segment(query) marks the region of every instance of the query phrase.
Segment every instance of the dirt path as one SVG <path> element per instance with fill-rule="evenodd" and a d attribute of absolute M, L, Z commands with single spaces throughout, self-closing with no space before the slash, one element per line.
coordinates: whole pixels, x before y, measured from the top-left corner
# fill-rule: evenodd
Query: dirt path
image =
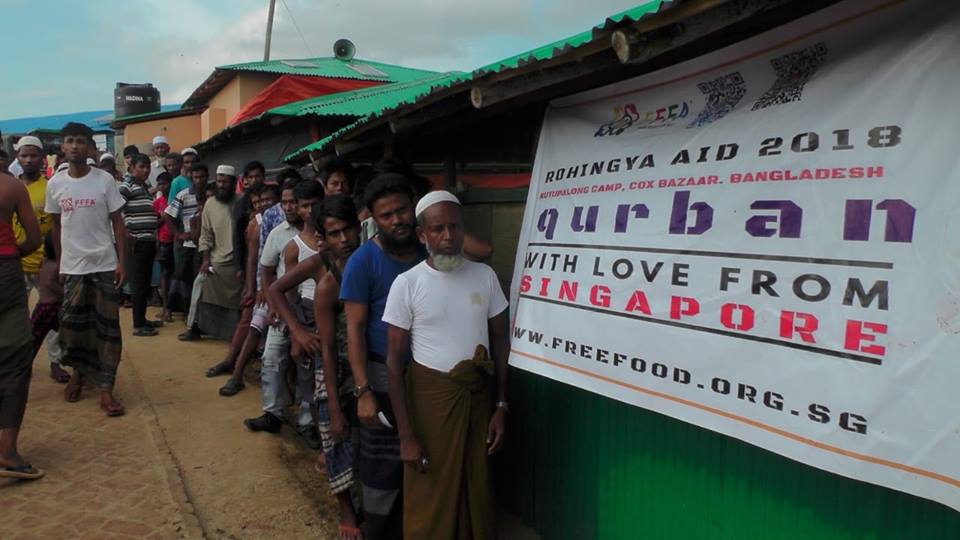
<path fill-rule="evenodd" d="M 331 538 L 335 529 L 334 510 L 323 476 L 313 469 L 314 452 L 301 445 L 286 425 L 282 436 L 248 433 L 242 426 L 242 418 L 260 415 L 259 387 L 249 385 L 245 391 L 229 399 L 216 394 L 224 379 L 206 379 L 202 372 L 225 354 L 224 342 L 181 343 L 175 337 L 184 327 L 179 320 L 162 329 L 159 337 L 130 338 L 129 310 L 121 310 L 124 327 L 124 360 L 119 371 L 118 394 L 129 412 L 123 419 L 108 419 L 98 410 L 96 398 L 89 390 L 78 404 L 64 403 L 61 388 L 49 379 L 45 353 L 38 355 L 21 441 L 21 450 L 36 466 L 46 469 L 48 477 L 34 483 L 0 483 L 0 538 L 310 538 Z"/>

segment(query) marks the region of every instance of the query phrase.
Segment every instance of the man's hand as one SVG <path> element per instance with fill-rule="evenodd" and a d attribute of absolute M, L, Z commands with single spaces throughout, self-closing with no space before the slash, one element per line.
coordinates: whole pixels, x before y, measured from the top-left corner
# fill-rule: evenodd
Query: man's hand
<path fill-rule="evenodd" d="M 244 286 L 241 293 L 242 305 L 246 306 L 250 304 L 254 300 L 249 288 L 246 284 Z"/>
<path fill-rule="evenodd" d="M 125 270 L 123 264 L 118 264 L 114 272 L 115 276 L 115 280 L 114 284 L 117 289 L 121 288 L 125 282 Z"/>
<path fill-rule="evenodd" d="M 364 424 L 373 427 L 379 426 L 380 424 L 377 414 L 380 410 L 372 391 L 366 391 L 359 397 L 357 405 L 357 412 L 359 420 Z"/>
<path fill-rule="evenodd" d="M 338 405 L 331 405 L 328 410 L 330 418 L 330 434 L 334 441 L 341 442 L 349 440 L 350 434 L 350 429 L 349 424 Z M 334 403 L 337 398 L 332 398 L 328 403 Z"/>
<path fill-rule="evenodd" d="M 262 289 L 255 292 L 255 305 L 264 305 L 266 302 L 264 291 Z"/>
<path fill-rule="evenodd" d="M 291 338 L 293 345 L 299 348 L 300 352 L 313 356 L 320 352 L 321 347 L 321 343 L 317 335 L 309 331 L 301 325 L 297 325 L 295 328 L 291 329 Z"/>
<path fill-rule="evenodd" d="M 191 240 L 192 238 L 192 233 L 188 232 L 181 232 L 176 234 L 176 238 L 182 242 L 184 241 Z"/>
<path fill-rule="evenodd" d="M 502 449 L 506 435 L 505 409 L 501 408 L 497 408 L 494 413 L 490 421 L 488 428 L 488 434 L 486 440 L 488 447 L 488 455 L 493 455 Z"/>
<path fill-rule="evenodd" d="M 413 435 L 400 436 L 400 456 L 402 461 L 407 465 L 422 474 L 426 472 L 428 463 L 419 440 Z"/>

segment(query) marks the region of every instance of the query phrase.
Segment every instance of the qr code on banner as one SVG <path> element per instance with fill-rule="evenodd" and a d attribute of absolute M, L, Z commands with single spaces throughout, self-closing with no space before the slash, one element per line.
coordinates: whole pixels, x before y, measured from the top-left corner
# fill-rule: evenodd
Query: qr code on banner
<path fill-rule="evenodd" d="M 736 106 L 746 93 L 745 81 L 739 72 L 735 72 L 707 81 L 698 83 L 697 87 L 706 97 L 705 107 L 687 128 L 700 127 L 709 124 L 729 114 Z"/>
<path fill-rule="evenodd" d="M 825 44 L 821 42 L 806 48 L 775 58 L 771 62 L 777 77 L 772 87 L 763 94 L 753 105 L 752 110 L 756 110 L 800 100 L 805 85 L 819 68 L 826 62 L 827 49 Z"/>

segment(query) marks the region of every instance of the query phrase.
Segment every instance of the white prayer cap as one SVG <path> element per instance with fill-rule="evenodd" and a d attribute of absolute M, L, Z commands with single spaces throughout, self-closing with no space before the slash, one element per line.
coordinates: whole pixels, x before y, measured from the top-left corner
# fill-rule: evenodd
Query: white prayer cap
<path fill-rule="evenodd" d="M 181 156 L 183 156 L 189 154 L 198 155 L 198 154 L 197 150 L 191 147 L 187 147 L 180 152 Z"/>
<path fill-rule="evenodd" d="M 86 160 L 86 164 L 89 165 L 96 165 L 97 163 L 93 158 L 89 158 L 89 156 Z"/>
<path fill-rule="evenodd" d="M 18 142 L 15 146 L 15 150 L 19 151 L 21 147 L 28 146 L 32 146 L 36 147 L 41 150 L 43 150 L 43 145 L 41 141 L 38 137 L 28 135 L 20 138 Z"/>
<path fill-rule="evenodd" d="M 216 168 L 216 174 L 222 174 L 232 176 L 236 176 L 236 172 L 234 166 L 230 165 L 222 164 Z"/>
<path fill-rule="evenodd" d="M 69 167 L 69 163 L 68 162 L 64 162 L 59 165 L 58 166 L 56 170 L 58 172 L 65 170 Z"/>
<path fill-rule="evenodd" d="M 106 160 L 110 160 L 116 162 L 116 159 L 114 155 L 110 153 L 105 153 L 100 156 L 99 160 L 101 163 Z"/>
<path fill-rule="evenodd" d="M 429 207 L 442 202 L 449 202 L 457 204 L 459 206 L 460 202 L 454 194 L 444 190 L 439 190 L 430 192 L 420 199 L 416 206 L 415 215 L 418 217 Z"/>
<path fill-rule="evenodd" d="M 161 135 L 160 135 L 153 137 L 152 143 L 153 145 L 164 144 L 169 144 L 168 140 L 165 136 Z"/>

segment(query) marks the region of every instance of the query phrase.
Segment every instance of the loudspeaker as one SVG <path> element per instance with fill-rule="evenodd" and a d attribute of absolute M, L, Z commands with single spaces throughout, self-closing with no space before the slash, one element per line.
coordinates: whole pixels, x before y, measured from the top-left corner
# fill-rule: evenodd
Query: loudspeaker
<path fill-rule="evenodd" d="M 349 61 L 354 57 L 356 50 L 355 46 L 349 39 L 338 39 L 334 44 L 333 48 L 335 57 L 342 61 Z"/>

